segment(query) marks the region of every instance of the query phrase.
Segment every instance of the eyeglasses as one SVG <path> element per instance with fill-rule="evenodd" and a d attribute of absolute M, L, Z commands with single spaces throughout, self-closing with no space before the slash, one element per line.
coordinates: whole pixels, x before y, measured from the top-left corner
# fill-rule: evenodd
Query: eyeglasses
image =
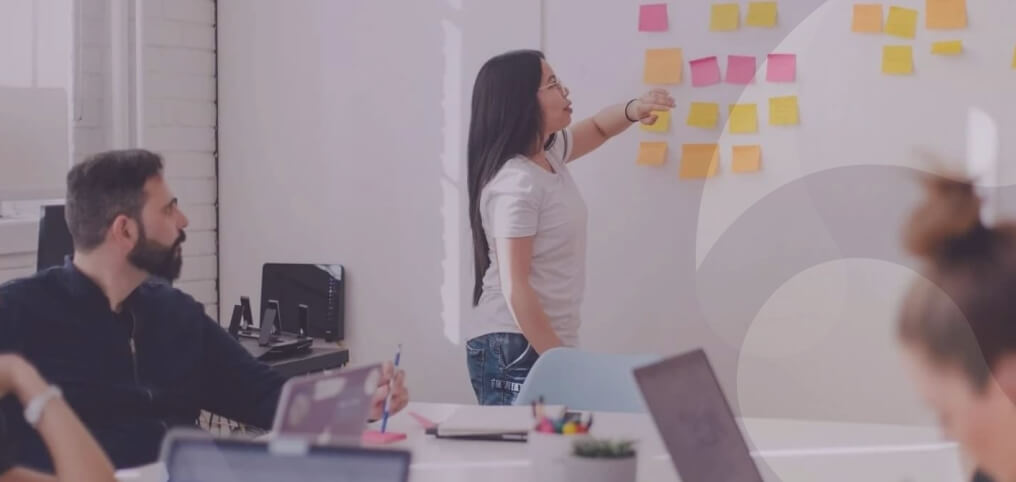
<path fill-rule="evenodd" d="M 559 91 L 562 96 L 566 96 L 569 92 L 567 88 L 558 80 L 554 80 L 539 89 L 540 90 L 546 90 L 555 89 Z"/>

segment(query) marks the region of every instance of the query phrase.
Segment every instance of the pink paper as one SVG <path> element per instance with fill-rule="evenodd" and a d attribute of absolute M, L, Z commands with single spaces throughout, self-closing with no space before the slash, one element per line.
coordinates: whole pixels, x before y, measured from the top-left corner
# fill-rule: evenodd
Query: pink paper
<path fill-rule="evenodd" d="M 796 54 L 769 54 L 767 65 L 767 81 L 772 82 L 795 82 L 796 78 Z"/>
<path fill-rule="evenodd" d="M 639 25 L 639 31 L 646 32 L 660 32 L 667 31 L 668 27 L 668 13 L 666 4 L 647 4 L 640 6 Z"/>
<path fill-rule="evenodd" d="M 692 83 L 693 87 L 702 87 L 716 84 L 720 82 L 721 76 L 717 58 L 713 56 L 698 59 L 690 61 L 690 65 L 692 72 Z"/>
<path fill-rule="evenodd" d="M 753 81 L 756 71 L 756 58 L 753 56 L 745 56 L 729 55 L 728 60 L 726 78 L 726 82 L 732 84 L 749 84 Z"/>

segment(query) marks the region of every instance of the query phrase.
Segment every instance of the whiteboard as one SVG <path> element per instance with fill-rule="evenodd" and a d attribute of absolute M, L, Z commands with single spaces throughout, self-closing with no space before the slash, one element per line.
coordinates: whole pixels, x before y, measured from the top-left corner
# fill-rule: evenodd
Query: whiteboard
<path fill-rule="evenodd" d="M 734 404 L 745 415 L 899 422 L 927 422 L 902 372 L 893 336 L 896 309 L 915 267 L 899 248 L 899 230 L 920 193 L 912 177 L 926 165 L 911 154 L 915 146 L 925 147 L 962 165 L 966 151 L 965 126 L 969 107 L 984 109 L 1004 134 L 1016 128 L 1016 71 L 1011 68 L 1014 40 L 1009 19 L 1016 18 L 1016 3 L 1003 0 L 968 2 L 969 28 L 957 31 L 929 31 L 924 28 L 924 0 L 898 0 L 891 4 L 919 9 L 919 29 L 914 40 L 849 32 L 853 0 L 781 0 L 778 29 L 747 28 L 743 21 L 748 2 L 741 1 L 741 30 L 721 33 L 708 31 L 711 2 L 668 0 L 670 29 L 664 33 L 637 32 L 639 2 L 601 2 L 594 10 L 581 0 L 544 0 L 544 49 L 557 73 L 570 89 L 577 120 L 609 103 L 623 102 L 649 88 L 642 81 L 645 48 L 680 47 L 685 58 L 683 84 L 667 87 L 678 101 L 669 134 L 658 135 L 631 130 L 571 167 L 590 208 L 589 276 L 582 336 L 587 349 L 668 353 L 705 345 Z M 719 102 L 723 125 L 729 103 L 757 103 L 760 132 L 751 136 L 685 126 L 690 101 Z M 759 69 L 754 84 L 692 88 L 688 60 L 716 55 L 725 73 L 727 55 L 754 55 Z M 720 175 L 705 181 L 677 179 L 681 143 L 718 143 L 721 147 Z M 883 45 L 913 45 L 916 69 L 913 76 L 889 77 L 880 72 Z M 768 98 L 785 95 L 799 96 L 801 125 L 792 127 L 768 126 Z M 765 55 L 771 52 L 797 54 L 797 82 L 786 84 L 765 82 Z M 730 148 L 736 144 L 761 144 L 763 170 L 755 175 L 730 173 Z M 670 145 L 667 163 L 658 169 L 634 165 L 639 141 L 664 140 Z M 962 38 L 966 51 L 961 57 L 932 57 L 932 41 Z M 1000 186 L 1014 185 L 1016 170 L 1002 163 L 997 177 Z M 999 159 L 1013 159 L 1016 147 L 1002 137 Z M 1016 213 L 1016 203 L 1001 203 L 1001 212 Z"/>

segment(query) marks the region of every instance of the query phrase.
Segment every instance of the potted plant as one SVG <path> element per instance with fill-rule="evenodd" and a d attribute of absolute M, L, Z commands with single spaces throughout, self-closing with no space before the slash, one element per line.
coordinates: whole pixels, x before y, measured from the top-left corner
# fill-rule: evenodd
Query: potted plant
<path fill-rule="evenodd" d="M 565 482 L 635 482 L 637 469 L 637 460 L 634 440 L 617 440 L 588 438 L 574 441 L 572 456 L 567 459 L 565 471 L 566 475 Z"/>

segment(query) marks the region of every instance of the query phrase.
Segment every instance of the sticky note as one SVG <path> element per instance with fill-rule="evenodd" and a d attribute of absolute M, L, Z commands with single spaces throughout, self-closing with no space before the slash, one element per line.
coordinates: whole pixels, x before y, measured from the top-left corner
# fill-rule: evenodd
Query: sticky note
<path fill-rule="evenodd" d="M 932 53 L 939 55 L 957 55 L 961 54 L 963 50 L 962 41 L 960 40 L 954 40 L 952 41 L 942 41 L 933 43 L 932 48 Z"/>
<path fill-rule="evenodd" d="M 723 3 L 721 4 L 713 4 L 711 10 L 710 31 L 734 31 L 739 29 L 739 5 L 736 3 Z"/>
<path fill-rule="evenodd" d="M 719 105 L 715 103 L 692 102 L 690 108 L 687 120 L 687 125 L 697 127 L 711 129 L 717 126 L 719 119 Z"/>
<path fill-rule="evenodd" d="M 641 5 L 639 13 L 639 31 L 644 32 L 663 32 L 668 30 L 668 13 L 666 4 L 661 3 L 659 4 L 649 4 Z"/>
<path fill-rule="evenodd" d="M 733 145 L 731 170 L 735 173 L 745 173 L 756 172 L 760 170 L 761 152 L 760 146 L 756 145 Z"/>
<path fill-rule="evenodd" d="M 637 160 L 637 165 L 654 166 L 661 166 L 665 163 L 668 144 L 665 142 L 641 142 L 639 148 Z"/>
<path fill-rule="evenodd" d="M 731 133 L 738 134 L 744 134 L 757 133 L 758 127 L 757 104 L 734 104 L 729 107 L 729 129 Z"/>
<path fill-rule="evenodd" d="M 883 9 L 881 4 L 854 4 L 853 15 L 852 31 L 858 33 L 881 33 L 883 29 Z"/>
<path fill-rule="evenodd" d="M 671 113 L 668 111 L 654 111 L 653 114 L 657 115 L 657 120 L 652 125 L 641 123 L 641 127 L 644 131 L 651 132 L 664 133 L 669 131 Z"/>
<path fill-rule="evenodd" d="M 913 63 L 912 46 L 906 45 L 901 46 L 884 46 L 883 53 L 882 71 L 886 74 L 900 75 L 911 74 L 913 71 Z"/>
<path fill-rule="evenodd" d="M 785 97 L 776 97 L 770 98 L 770 114 L 769 121 L 770 125 L 779 126 L 799 125 L 798 100 L 797 96 L 787 96 Z"/>
<path fill-rule="evenodd" d="M 772 82 L 794 82 L 796 79 L 796 54 L 769 54 L 767 64 L 767 81 Z"/>
<path fill-rule="evenodd" d="M 893 6 L 889 10 L 886 32 L 891 35 L 907 38 L 915 38 L 918 13 L 917 10 Z"/>
<path fill-rule="evenodd" d="M 777 3 L 773 1 L 767 1 L 763 2 L 749 2 L 748 11 L 746 21 L 746 25 L 757 27 L 767 27 L 769 28 L 777 26 L 777 18 L 778 10 Z"/>
<path fill-rule="evenodd" d="M 1014 50 L 1014 54 L 1012 67 L 1015 69 L 1016 69 L 1016 50 Z"/>
<path fill-rule="evenodd" d="M 644 79 L 647 84 L 677 84 L 681 83 L 683 60 L 681 48 L 669 48 L 667 49 L 650 49 L 646 50 L 644 71 Z"/>
<path fill-rule="evenodd" d="M 743 85 L 750 84 L 753 80 L 756 73 L 756 58 L 753 56 L 728 55 L 728 59 L 726 73 L 726 82 L 732 84 L 738 84 Z"/>
<path fill-rule="evenodd" d="M 695 87 L 700 87 L 712 85 L 719 83 L 721 78 L 718 62 L 716 56 L 697 59 L 690 62 L 692 73 L 692 85 Z"/>
<path fill-rule="evenodd" d="M 961 29 L 967 26 L 966 0 L 926 0 L 926 27 L 929 29 Z"/>
<path fill-rule="evenodd" d="M 718 148 L 718 144 L 684 144 L 682 148 L 682 156 L 679 177 L 686 179 L 703 179 L 715 176 L 719 163 Z"/>

